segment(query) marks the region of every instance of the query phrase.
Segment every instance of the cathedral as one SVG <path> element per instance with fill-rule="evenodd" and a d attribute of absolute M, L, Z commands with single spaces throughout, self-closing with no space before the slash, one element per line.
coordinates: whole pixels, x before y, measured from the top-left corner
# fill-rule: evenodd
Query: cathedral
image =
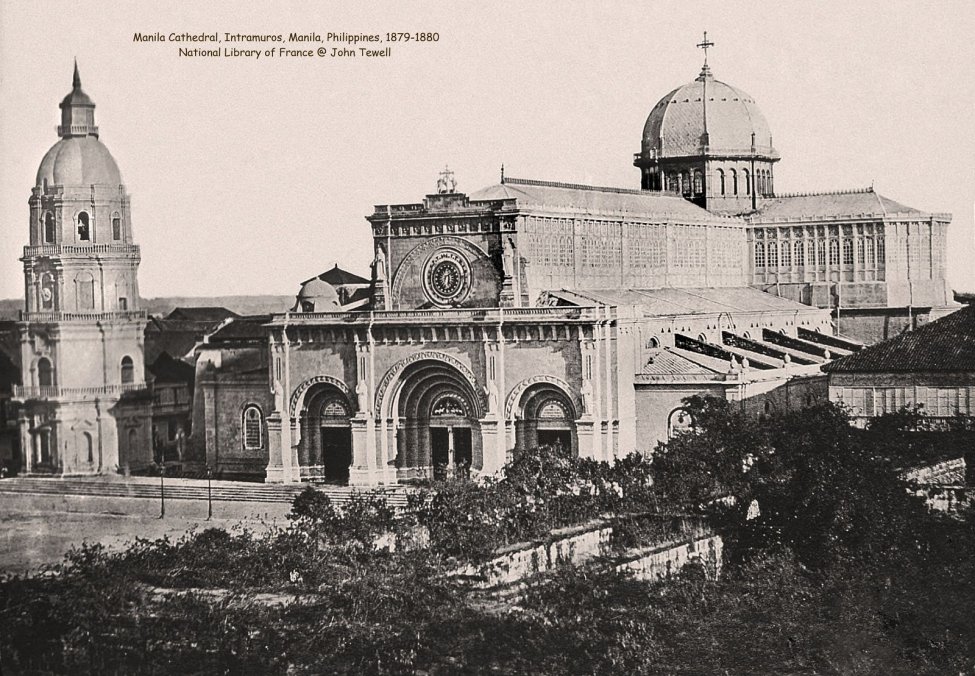
<path fill-rule="evenodd" d="M 24 251 L 26 307 L 1 346 L 15 343 L 19 372 L 6 413 L 15 416 L 22 473 L 76 474 L 143 470 L 152 462 L 159 404 L 157 374 L 192 369 L 185 434 L 175 459 L 182 468 L 209 467 L 222 476 L 278 482 L 321 481 L 366 485 L 495 473 L 519 450 L 549 444 L 579 456 L 608 461 L 635 451 L 647 453 L 691 422 L 682 399 L 697 394 L 723 397 L 758 415 L 809 405 L 828 397 L 823 364 L 954 309 L 945 275 L 948 216 L 914 210 L 867 189 L 786 195 L 775 192 L 776 152 L 769 124 L 749 94 L 715 79 L 706 61 L 697 78 L 667 94 L 650 110 L 633 163 L 640 173 L 631 189 L 506 177 L 493 185 L 462 193 L 451 171 L 443 170 L 434 190 L 411 204 L 378 204 L 365 219 L 373 235 L 372 267 L 362 276 L 335 268 L 302 283 L 293 306 L 270 315 L 224 315 L 170 355 L 165 369 L 145 362 L 146 353 L 157 354 L 167 326 L 140 310 L 137 277 L 139 247 L 134 243 L 128 198 L 118 168 L 98 136 L 92 100 L 83 92 L 76 69 L 73 89 L 61 103 L 60 139 L 42 160 L 30 198 L 30 242 Z"/>

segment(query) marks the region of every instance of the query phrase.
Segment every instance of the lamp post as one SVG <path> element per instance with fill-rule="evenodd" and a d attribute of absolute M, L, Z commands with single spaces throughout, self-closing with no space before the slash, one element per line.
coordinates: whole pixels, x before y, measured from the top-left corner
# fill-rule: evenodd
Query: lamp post
<path fill-rule="evenodd" d="M 212 504 L 211 482 L 212 476 L 212 470 L 208 464 L 206 467 L 207 484 L 208 512 L 207 521 L 211 520 L 213 515 Z"/>
<path fill-rule="evenodd" d="M 160 478 L 160 514 L 159 518 L 161 519 L 165 517 L 165 490 L 164 485 L 165 463 L 164 458 L 161 457 L 159 462 Z"/>

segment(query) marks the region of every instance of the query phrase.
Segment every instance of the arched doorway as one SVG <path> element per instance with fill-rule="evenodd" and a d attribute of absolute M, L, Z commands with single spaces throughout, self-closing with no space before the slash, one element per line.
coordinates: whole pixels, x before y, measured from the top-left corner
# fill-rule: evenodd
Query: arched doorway
<path fill-rule="evenodd" d="M 562 449 L 574 456 L 578 454 L 578 443 L 575 424 L 576 415 L 574 406 L 568 394 L 560 387 L 552 383 L 544 382 L 531 385 L 522 395 L 515 417 L 516 449 L 521 450 L 545 446 Z"/>
<path fill-rule="evenodd" d="M 299 424 L 301 428 L 301 439 L 299 447 L 299 459 L 302 477 L 321 480 L 330 483 L 347 484 L 352 459 L 351 407 L 345 394 L 333 385 L 326 383 L 320 383 L 312 387 L 304 398 L 304 406 L 299 415 Z"/>
<path fill-rule="evenodd" d="M 403 371 L 390 408 L 393 424 L 396 431 L 396 465 L 402 478 L 444 478 L 465 475 L 472 469 L 477 470 L 483 466 L 481 437 L 479 420 L 481 413 L 480 402 L 469 380 L 453 365 L 437 360 L 424 360 L 409 365 Z"/>

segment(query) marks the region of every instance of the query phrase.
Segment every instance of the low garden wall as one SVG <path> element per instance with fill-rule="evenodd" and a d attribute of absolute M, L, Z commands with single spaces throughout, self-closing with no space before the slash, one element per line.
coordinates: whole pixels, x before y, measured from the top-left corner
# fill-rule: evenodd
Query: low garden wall
<path fill-rule="evenodd" d="M 483 590 L 515 584 L 563 565 L 579 566 L 599 560 L 608 561 L 615 570 L 631 572 L 636 579 L 650 581 L 662 579 L 678 573 L 688 562 L 697 561 L 703 563 L 709 575 L 718 576 L 721 567 L 723 544 L 721 537 L 700 526 L 686 529 L 682 534 L 673 534 L 656 543 L 643 547 L 620 550 L 614 548 L 613 537 L 618 520 L 598 520 L 587 524 L 553 531 L 545 539 L 510 545 L 497 551 L 497 556 L 480 565 L 470 564 L 454 573 L 458 577 L 466 578 Z"/>

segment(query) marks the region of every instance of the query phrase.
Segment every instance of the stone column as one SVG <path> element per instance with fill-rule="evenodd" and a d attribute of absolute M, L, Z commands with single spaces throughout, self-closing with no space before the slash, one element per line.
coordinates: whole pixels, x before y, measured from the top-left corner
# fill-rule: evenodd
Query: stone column
<path fill-rule="evenodd" d="M 375 430 L 371 419 L 361 413 L 350 420 L 352 431 L 353 460 L 350 469 L 349 484 L 355 486 L 372 486 L 378 483 L 375 476 L 374 462 L 375 452 Z"/>
<path fill-rule="evenodd" d="M 601 459 L 598 441 L 594 432 L 594 422 L 591 416 L 586 415 L 575 421 L 579 457 L 597 459 Z"/>
<path fill-rule="evenodd" d="M 482 464 L 481 473 L 485 475 L 493 475 L 502 469 L 506 460 L 506 453 L 503 433 L 499 434 L 499 421 L 493 417 L 488 416 L 480 420 L 482 447 Z"/>
<path fill-rule="evenodd" d="M 276 411 L 267 417 L 266 422 L 268 434 L 268 461 L 265 482 L 270 483 L 283 483 L 287 481 L 283 461 L 285 445 L 281 415 Z M 208 444 L 207 463 L 211 468 L 215 466 L 211 464 L 210 449 Z"/>

